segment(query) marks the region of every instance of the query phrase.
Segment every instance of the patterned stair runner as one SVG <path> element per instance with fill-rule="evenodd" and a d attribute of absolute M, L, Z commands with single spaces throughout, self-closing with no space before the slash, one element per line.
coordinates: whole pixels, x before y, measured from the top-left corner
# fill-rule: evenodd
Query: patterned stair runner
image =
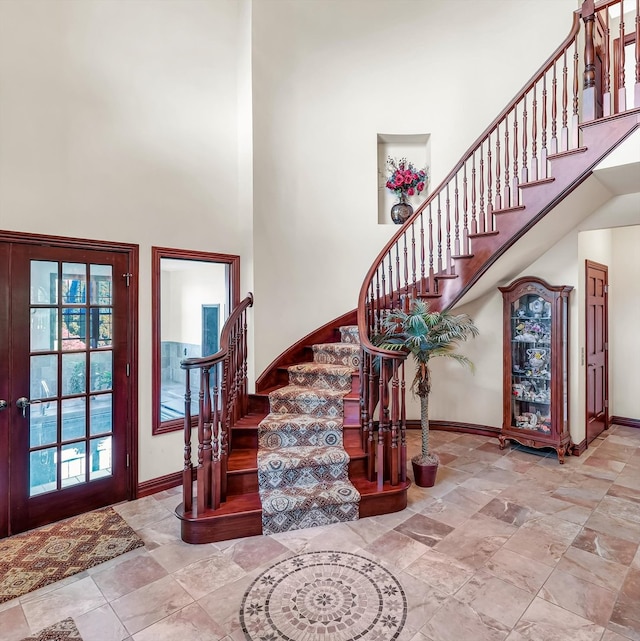
<path fill-rule="evenodd" d="M 360 495 L 348 478 L 349 457 L 343 446 L 343 398 L 351 389 L 352 374 L 359 367 L 360 349 L 356 326 L 340 327 L 341 342 L 313 345 L 314 361 L 288 367 L 289 385 L 269 393 L 270 412 L 260 424 L 258 430 L 258 479 L 262 508 L 263 534 L 269 534 L 358 519 Z"/>

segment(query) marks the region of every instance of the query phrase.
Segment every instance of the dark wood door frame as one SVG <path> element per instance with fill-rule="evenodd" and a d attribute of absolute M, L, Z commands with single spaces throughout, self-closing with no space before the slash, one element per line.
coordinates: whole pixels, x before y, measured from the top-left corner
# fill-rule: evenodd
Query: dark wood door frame
<path fill-rule="evenodd" d="M 61 249 L 116 252 L 126 255 L 129 268 L 128 273 L 121 275 L 128 278 L 128 336 L 129 390 L 127 401 L 126 451 L 129 455 L 129 464 L 126 470 L 127 499 L 136 498 L 138 471 L 138 305 L 139 246 L 134 244 L 46 235 L 0 230 L 0 269 L 8 274 L 10 263 L 9 245 L 24 244 L 56 247 Z M 6 536 L 9 530 L 9 465 L 0 465 L 0 537 Z M 8 412 L 0 409 L 0 452 L 9 452 L 10 436 L 8 432 L 9 421 Z M 6 399 L 10 386 L 10 372 L 0 373 L 0 400 Z M 10 320 L 7 311 L 7 305 L 1 305 L 0 310 L 0 330 L 8 333 Z M 0 341 L 0 363 L 8 363 L 8 341 Z M 4 300 L 8 302 L 10 295 L 9 279 L 4 279 L 5 283 L 0 293 Z"/>

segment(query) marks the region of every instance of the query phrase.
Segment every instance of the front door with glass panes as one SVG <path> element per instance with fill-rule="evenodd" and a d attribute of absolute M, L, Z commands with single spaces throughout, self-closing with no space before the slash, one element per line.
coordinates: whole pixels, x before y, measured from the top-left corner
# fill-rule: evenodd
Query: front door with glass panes
<path fill-rule="evenodd" d="M 9 486 L 7 534 L 21 531 L 128 498 L 127 449 L 129 417 L 129 342 L 127 277 L 129 270 L 127 253 L 14 244 L 4 254 L 9 267 L 7 274 L 8 311 L 5 315 L 7 345 L 2 346 L 7 356 L 9 385 L 3 417 L 8 425 L 8 448 Z"/>

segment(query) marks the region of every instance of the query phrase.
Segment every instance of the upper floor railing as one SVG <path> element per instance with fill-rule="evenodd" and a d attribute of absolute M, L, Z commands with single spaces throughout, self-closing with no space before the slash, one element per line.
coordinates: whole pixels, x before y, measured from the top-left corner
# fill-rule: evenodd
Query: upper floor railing
<path fill-rule="evenodd" d="M 247 414 L 248 404 L 247 361 L 247 309 L 253 305 L 253 295 L 249 294 L 235 309 L 224 324 L 221 333 L 220 342 L 221 348 L 216 354 L 200 358 L 185 359 L 181 363 L 181 368 L 186 370 L 184 436 L 183 501 L 184 514 L 191 513 L 194 517 L 194 476 L 197 476 L 196 515 L 202 515 L 207 509 L 217 509 L 226 498 L 227 486 L 227 464 L 229 452 L 230 431 L 235 422 Z M 192 435 L 193 423 L 191 411 L 191 379 L 193 371 L 199 378 L 198 416 L 194 417 L 197 428 L 197 468 L 192 461 Z"/>
<path fill-rule="evenodd" d="M 375 346 L 372 339 L 380 330 L 382 319 L 389 309 L 407 305 L 409 300 L 416 297 L 436 299 L 447 280 L 457 278 L 456 261 L 472 256 L 473 238 L 497 235 L 496 215 L 524 209 L 520 200 L 521 187 L 550 182 L 549 159 L 556 155 L 578 153 L 581 143 L 580 124 L 609 117 L 640 107 L 640 0 L 586 0 L 580 10 L 576 11 L 569 35 L 538 71 L 473 144 L 449 174 L 386 245 L 366 275 L 358 300 L 358 325 L 363 354 L 361 369 L 361 413 L 365 443 L 371 458 L 377 458 L 370 466 L 371 477 L 381 483 L 383 475 L 394 483 L 404 474 L 405 383 L 403 362 L 405 354 L 386 351 Z M 461 287 L 457 296 L 448 299 L 447 305 L 451 305 L 466 291 Z M 376 442 L 374 438 L 375 418 L 380 423 Z M 380 380 L 377 372 L 387 372 L 387 380 Z"/>

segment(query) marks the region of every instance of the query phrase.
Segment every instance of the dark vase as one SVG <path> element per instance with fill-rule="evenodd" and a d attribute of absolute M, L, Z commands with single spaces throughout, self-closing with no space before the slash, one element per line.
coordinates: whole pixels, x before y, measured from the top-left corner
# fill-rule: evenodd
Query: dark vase
<path fill-rule="evenodd" d="M 438 463 L 426 464 L 419 464 L 412 461 L 412 465 L 416 486 L 425 488 L 434 486 L 438 467 Z"/>
<path fill-rule="evenodd" d="M 399 195 L 399 201 L 391 207 L 391 218 L 395 224 L 403 224 L 413 213 L 413 207 L 408 203 L 406 194 Z"/>

